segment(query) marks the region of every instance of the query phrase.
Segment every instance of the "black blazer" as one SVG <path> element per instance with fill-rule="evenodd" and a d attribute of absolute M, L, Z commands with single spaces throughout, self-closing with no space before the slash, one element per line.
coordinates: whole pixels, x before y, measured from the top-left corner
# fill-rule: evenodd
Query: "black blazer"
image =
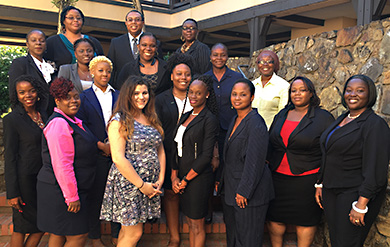
<path fill-rule="evenodd" d="M 172 166 L 171 163 L 174 159 L 173 154 L 175 153 L 173 147 L 174 149 L 174 132 L 176 128 L 178 120 L 179 115 L 178 108 L 171 89 L 165 91 L 157 96 L 155 104 L 156 112 L 162 125 L 164 132 L 164 138 L 163 142 L 164 148 L 166 155 L 166 159 L 167 163 L 166 165 L 167 169 L 171 169 Z M 164 179 L 170 179 L 169 177 Z"/>
<path fill-rule="evenodd" d="M 224 148 L 224 164 L 219 192 L 220 190 L 225 196 L 225 203 L 231 206 L 236 205 L 235 197 L 237 193 L 248 199 L 248 206 L 259 206 L 267 203 L 274 198 L 274 192 L 271 173 L 265 160 L 267 151 L 268 141 L 268 135 L 267 128 L 263 119 L 257 112 L 257 110 L 252 110 L 241 122 L 231 137 L 230 137 L 234 124 L 236 118 L 233 119 L 227 132 Z"/>
<path fill-rule="evenodd" d="M 323 155 L 323 162 L 320 171 L 320 177 L 319 182 L 323 182 L 324 188 L 348 188 L 359 187 L 359 195 L 371 199 L 383 188 L 387 185 L 387 180 L 390 150 L 390 131 L 386 122 L 371 109 L 367 109 L 359 117 L 333 132 L 328 141 L 327 140 L 329 133 L 338 126 L 343 119 L 347 116 L 349 112 L 343 114 L 332 124 L 323 133 L 320 140 L 321 148 Z"/>
<path fill-rule="evenodd" d="M 328 111 L 318 108 L 310 107 L 306 115 L 302 119 L 296 128 L 291 134 L 288 140 L 288 144 L 286 148 L 280 133 L 287 117 L 289 111 L 295 108 L 291 105 L 281 110 L 275 117 L 269 131 L 270 138 L 267 157 L 272 171 L 276 170 L 279 166 L 285 154 L 286 154 L 290 167 L 292 173 L 297 175 L 320 167 L 322 154 L 321 152 L 319 140 L 322 133 L 330 124 L 334 122 L 334 118 Z"/>
<path fill-rule="evenodd" d="M 28 115 L 21 105 L 17 105 L 12 112 L 6 115 L 3 120 L 4 135 L 3 137 L 5 150 L 4 154 L 5 160 L 5 177 L 7 194 L 7 198 L 9 199 L 17 197 L 21 195 L 19 184 L 19 179 L 22 179 L 27 176 L 36 176 L 38 173 L 42 165 L 41 152 L 41 146 L 42 130 L 38 126 Z M 45 111 L 40 111 L 43 122 L 46 122 L 47 118 Z"/>
<path fill-rule="evenodd" d="M 157 95 L 166 90 L 172 87 L 172 83 L 170 79 L 170 73 L 167 71 L 166 66 L 167 63 L 163 60 L 159 58 L 155 58 L 158 59 L 158 69 L 157 76 L 158 76 L 156 88 L 154 90 L 155 95 Z M 141 76 L 139 61 L 139 57 L 135 62 L 130 62 L 125 65 L 124 66 L 121 70 L 119 74 L 115 83 L 116 85 L 115 89 L 116 88 L 120 89 L 120 88 L 129 76 L 132 75 Z"/>
<path fill-rule="evenodd" d="M 14 59 L 10 67 L 8 72 L 9 76 L 9 89 L 10 95 L 15 89 L 15 79 L 22 75 L 27 75 L 32 76 L 37 79 L 42 89 L 42 95 L 40 95 L 41 99 L 40 98 L 41 104 L 40 108 L 46 110 L 49 115 L 53 110 L 55 105 L 54 100 L 50 95 L 49 90 L 49 84 L 45 80 L 41 72 L 35 63 L 32 57 L 28 54 L 27 56 L 21 57 Z"/>
<path fill-rule="evenodd" d="M 218 121 L 217 119 L 206 106 L 187 126 L 183 136 L 183 154 L 181 158 L 178 158 L 178 162 L 172 162 L 172 169 L 179 170 L 179 177 L 183 177 L 185 175 L 192 169 L 198 174 L 207 173 L 212 173 L 211 160 L 212 159 L 214 146 L 216 142 L 218 133 Z M 186 119 L 191 115 L 192 111 L 183 115 L 180 120 L 178 126 L 184 123 Z M 177 154 L 177 143 L 174 142 L 175 153 Z M 174 132 L 176 135 L 177 127 Z"/>
<path fill-rule="evenodd" d="M 192 74 L 195 75 L 201 75 L 207 72 L 208 71 L 212 68 L 210 61 L 210 56 L 211 52 L 209 47 L 205 44 L 197 40 L 195 40 L 195 41 L 191 46 L 187 52 L 184 54 L 187 54 L 193 57 L 195 63 L 192 69 Z M 176 52 L 181 53 L 181 47 L 179 47 Z"/>
<path fill-rule="evenodd" d="M 107 133 L 105 123 L 101 106 L 95 93 L 92 87 L 80 93 L 81 104 L 80 108 L 76 115 L 80 119 L 83 121 L 83 125 L 86 125 L 93 134 L 99 141 L 103 142 L 107 137 Z M 113 91 L 112 94 L 112 109 L 114 109 L 114 106 L 119 94 L 119 91 Z"/>
<path fill-rule="evenodd" d="M 110 44 L 109 51 L 107 56 L 113 63 L 113 71 L 110 83 L 115 89 L 119 90 L 122 84 L 118 85 L 116 82 L 118 78 L 120 72 L 124 66 L 128 63 L 135 63 L 135 61 L 131 47 L 128 32 L 118 37 L 112 39 Z M 160 47 L 160 43 L 157 39 L 158 53 L 159 58 L 162 58 L 162 51 Z"/>

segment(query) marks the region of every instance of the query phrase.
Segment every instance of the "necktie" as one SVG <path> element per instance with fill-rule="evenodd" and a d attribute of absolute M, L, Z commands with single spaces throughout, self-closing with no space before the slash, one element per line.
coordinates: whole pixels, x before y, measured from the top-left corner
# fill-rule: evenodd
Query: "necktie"
<path fill-rule="evenodd" d="M 137 38 L 133 38 L 133 53 L 134 59 L 137 59 L 139 51 L 138 52 L 137 43 Z"/>

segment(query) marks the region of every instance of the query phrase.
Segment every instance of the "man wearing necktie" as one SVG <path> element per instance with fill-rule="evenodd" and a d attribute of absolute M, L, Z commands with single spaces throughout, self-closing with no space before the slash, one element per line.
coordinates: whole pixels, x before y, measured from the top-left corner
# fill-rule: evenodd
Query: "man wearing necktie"
<path fill-rule="evenodd" d="M 137 10 L 132 10 L 127 13 L 125 20 L 125 25 L 127 29 L 128 33 L 122 35 L 111 40 L 109 51 L 107 55 L 113 63 L 113 72 L 110 83 L 115 89 L 119 90 L 122 83 L 117 82 L 118 75 L 125 64 L 130 62 L 135 63 L 138 57 L 138 50 L 137 46 L 139 42 L 139 39 L 143 32 L 144 24 L 144 17 L 142 13 Z M 157 41 L 158 49 L 158 54 L 162 57 L 162 51 L 160 47 L 160 43 L 161 42 Z"/>

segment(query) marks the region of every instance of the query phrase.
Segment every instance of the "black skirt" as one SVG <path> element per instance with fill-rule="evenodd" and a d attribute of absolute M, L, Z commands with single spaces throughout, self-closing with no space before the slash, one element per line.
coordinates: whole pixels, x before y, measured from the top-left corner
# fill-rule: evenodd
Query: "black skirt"
<path fill-rule="evenodd" d="M 277 222 L 301 226 L 314 226 L 319 224 L 322 214 L 322 209 L 317 204 L 315 200 L 315 190 L 314 185 L 317 179 L 317 174 L 313 174 L 304 176 L 290 176 L 274 172 L 273 175 L 273 181 L 275 192 L 275 199 L 270 202 L 267 216 L 267 220 Z"/>
<path fill-rule="evenodd" d="M 37 213 L 38 228 L 43 232 L 51 233 L 62 236 L 78 235 L 87 233 L 89 232 L 88 217 L 87 193 L 79 190 L 80 210 L 78 213 L 72 213 L 67 211 L 68 207 L 66 203 L 61 190 L 58 184 L 50 184 L 38 180 L 37 184 L 38 198 L 38 215 Z"/>
<path fill-rule="evenodd" d="M 31 176 L 19 176 L 19 188 L 21 193 L 21 197 L 25 205 L 21 206 L 23 212 L 20 212 L 13 207 L 13 223 L 15 232 L 27 234 L 28 233 L 36 233 L 40 232 L 37 226 L 37 199 L 36 182 L 37 184 L 36 174 Z"/>

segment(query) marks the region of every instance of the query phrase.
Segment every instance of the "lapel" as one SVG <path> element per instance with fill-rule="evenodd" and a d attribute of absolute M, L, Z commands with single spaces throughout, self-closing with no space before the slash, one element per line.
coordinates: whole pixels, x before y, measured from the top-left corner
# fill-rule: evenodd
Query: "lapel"
<path fill-rule="evenodd" d="M 13 111 L 17 112 L 25 122 L 35 130 L 41 130 L 37 124 L 33 121 L 24 109 L 23 106 L 17 105 L 14 109 Z M 47 119 L 46 116 L 47 115 L 42 115 L 41 113 L 42 120 L 43 120 L 45 124 Z"/>
<path fill-rule="evenodd" d="M 206 105 L 199 114 L 199 115 L 194 118 L 188 125 L 186 128 L 185 132 L 186 132 L 194 126 L 199 122 L 202 121 L 205 116 L 208 110 Z M 185 120 L 186 119 L 188 118 L 189 114 L 185 117 L 185 118 L 183 122 L 181 121 L 180 120 L 181 124 L 180 122 L 181 125 Z M 192 109 L 189 113 L 191 114 L 193 111 Z"/>
<path fill-rule="evenodd" d="M 256 110 L 251 110 L 244 118 L 237 127 L 233 134 L 232 133 L 231 137 L 230 134 L 232 130 L 232 129 L 229 128 L 228 137 L 228 143 L 232 142 L 240 133 L 241 132 L 245 129 L 247 121 L 251 118 L 251 116 L 256 114 Z M 231 127 L 233 128 L 235 120 L 237 119 L 237 116 L 234 120 L 233 125 Z M 230 135 L 230 138 L 229 137 Z"/>
<path fill-rule="evenodd" d="M 326 149 L 329 149 L 337 140 L 350 133 L 360 128 L 361 122 L 363 122 L 373 113 L 373 109 L 368 109 L 362 113 L 358 118 L 345 125 L 334 132 L 330 138 L 326 146 Z M 325 133 L 325 139 L 321 141 L 324 142 L 321 144 L 325 146 L 326 139 L 330 132 L 348 115 L 349 111 L 340 116 L 327 130 Z"/>
<path fill-rule="evenodd" d="M 29 64 L 33 69 L 34 67 L 35 72 L 39 75 L 42 81 L 46 83 L 46 82 L 41 71 L 39 69 L 35 63 L 31 55 L 29 54 L 26 56 Z"/>
<path fill-rule="evenodd" d="M 104 123 L 104 119 L 102 110 L 100 104 L 92 87 L 84 91 L 85 95 L 86 95 L 86 99 L 90 102 L 97 114 L 103 123 Z"/>
<path fill-rule="evenodd" d="M 114 110 L 116 101 L 117 101 L 119 94 L 119 90 L 116 90 L 112 92 L 112 101 L 113 99 L 112 106 L 112 110 Z"/>
<path fill-rule="evenodd" d="M 71 72 L 73 79 L 72 81 L 75 86 L 77 91 L 82 92 L 83 90 L 78 72 L 77 69 L 78 71 L 77 63 L 70 65 Z"/>
<path fill-rule="evenodd" d="M 313 122 L 312 119 L 313 118 L 315 117 L 315 108 L 310 106 L 307 113 L 305 115 L 301 120 L 297 127 L 295 128 L 291 134 L 290 134 L 288 143 L 292 142 L 292 141 L 298 133 L 305 129 L 305 128 Z"/>
<path fill-rule="evenodd" d="M 129 35 L 130 34 L 126 33 L 124 38 L 123 39 L 122 45 L 124 49 L 128 54 L 129 57 L 130 55 L 133 61 L 134 59 L 134 58 L 130 43 Z"/>
<path fill-rule="evenodd" d="M 172 92 L 172 87 L 165 95 L 165 101 L 164 101 L 170 113 L 169 117 L 170 116 L 174 116 L 172 118 L 172 120 L 173 118 L 176 125 L 179 119 L 178 118 L 179 115 L 178 110 L 178 108 Z"/>

